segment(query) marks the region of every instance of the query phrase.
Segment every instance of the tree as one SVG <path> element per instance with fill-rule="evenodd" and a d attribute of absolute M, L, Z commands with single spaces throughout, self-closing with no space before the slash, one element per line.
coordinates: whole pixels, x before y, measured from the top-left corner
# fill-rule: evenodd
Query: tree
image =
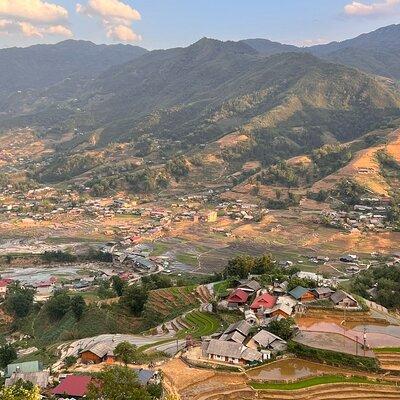
<path fill-rule="evenodd" d="M 137 359 L 138 352 L 136 346 L 128 342 L 124 341 L 124 342 L 119 343 L 116 347 L 114 351 L 114 355 L 121 361 L 126 365 L 129 363 L 134 363 Z"/>
<path fill-rule="evenodd" d="M 6 368 L 8 364 L 12 362 L 17 359 L 17 353 L 15 349 L 12 345 L 8 344 L 6 344 L 0 348 L 0 367 L 2 368 Z"/>
<path fill-rule="evenodd" d="M 124 281 L 117 275 L 116 275 L 112 277 L 112 286 L 114 290 L 119 297 L 122 296 L 123 293 L 126 285 Z"/>
<path fill-rule="evenodd" d="M 40 400 L 41 397 L 39 388 L 37 387 L 30 389 L 25 388 L 20 385 L 15 385 L 13 386 L 0 388 L 0 399 L 3 400 Z"/>
<path fill-rule="evenodd" d="M 271 322 L 268 326 L 268 331 L 269 331 L 275 335 L 287 341 L 288 340 L 293 336 L 294 330 L 295 321 L 291 318 L 286 318 L 288 319 L 283 319 L 279 321 L 277 320 Z"/>
<path fill-rule="evenodd" d="M 145 304 L 148 298 L 148 293 L 146 289 L 142 286 L 138 285 L 134 285 L 126 288 L 124 295 L 120 298 L 120 303 L 125 306 L 130 310 L 133 315 L 138 316 L 142 314 Z"/>
<path fill-rule="evenodd" d="M 59 291 L 54 293 L 54 295 L 47 301 L 46 305 L 46 309 L 49 315 L 52 319 L 57 320 L 61 319 L 69 310 L 71 305 L 71 299 L 67 292 L 63 291 Z"/>
<path fill-rule="evenodd" d="M 71 309 L 75 316 L 77 320 L 80 320 L 86 308 L 86 304 L 85 301 L 81 295 L 77 295 L 77 296 L 72 297 L 70 301 L 70 305 Z"/>
<path fill-rule="evenodd" d="M 107 367 L 101 372 L 96 375 L 96 382 L 90 384 L 87 396 L 87 400 L 151 400 L 152 398 L 145 388 L 142 387 L 139 382 L 135 372 L 127 367 L 115 366 L 113 367 Z"/>
<path fill-rule="evenodd" d="M 64 360 L 64 363 L 65 367 L 69 368 L 70 367 L 74 365 L 77 361 L 77 357 L 70 355 L 71 356 L 67 356 Z"/>
<path fill-rule="evenodd" d="M 32 288 L 26 287 L 22 287 L 18 281 L 9 285 L 5 300 L 5 308 L 8 313 L 16 317 L 21 318 L 25 317 L 31 312 L 33 305 L 34 296 L 36 291 Z"/>

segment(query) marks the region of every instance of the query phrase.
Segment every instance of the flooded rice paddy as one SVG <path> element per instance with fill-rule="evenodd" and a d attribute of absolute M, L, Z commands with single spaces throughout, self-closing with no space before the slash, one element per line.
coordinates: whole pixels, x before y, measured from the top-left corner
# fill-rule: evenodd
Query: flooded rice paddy
<path fill-rule="evenodd" d="M 246 372 L 250 379 L 257 380 L 288 381 L 307 378 L 323 374 L 336 374 L 342 372 L 343 374 L 343 370 L 333 367 L 298 359 L 284 359 L 272 363 Z"/>

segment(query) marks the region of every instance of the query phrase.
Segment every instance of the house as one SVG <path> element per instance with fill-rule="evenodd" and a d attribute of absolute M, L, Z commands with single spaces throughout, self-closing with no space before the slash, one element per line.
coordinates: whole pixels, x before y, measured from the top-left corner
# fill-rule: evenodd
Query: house
<path fill-rule="evenodd" d="M 55 396 L 79 398 L 85 397 L 88 391 L 89 386 L 93 378 L 89 376 L 81 375 L 68 375 L 66 378 L 62 379 L 60 383 L 55 388 L 50 391 Z"/>
<path fill-rule="evenodd" d="M 278 303 L 271 309 L 270 316 L 273 317 L 280 317 L 287 318 L 291 316 L 293 312 L 293 306 L 287 303 Z"/>
<path fill-rule="evenodd" d="M 332 290 L 328 287 L 320 287 L 312 289 L 311 290 L 311 291 L 318 300 L 327 299 L 329 299 L 334 292 L 333 290 Z"/>
<path fill-rule="evenodd" d="M 16 372 L 19 373 L 32 373 L 39 372 L 43 370 L 43 365 L 38 361 L 30 361 L 32 362 L 15 363 L 7 365 L 7 367 L 5 373 L 5 377 L 7 378 L 11 377 L 12 374 Z"/>
<path fill-rule="evenodd" d="M 309 289 L 299 286 L 298 286 L 289 292 L 289 294 L 296 300 L 302 302 L 307 302 L 315 300 L 315 296 L 314 295 Z"/>
<path fill-rule="evenodd" d="M 12 283 L 12 279 L 1 279 L 0 282 L 0 298 L 4 298 L 6 295 L 8 286 Z"/>
<path fill-rule="evenodd" d="M 5 386 L 11 386 L 20 380 L 26 381 L 43 388 L 47 387 L 49 380 L 50 375 L 49 371 L 44 371 L 42 364 L 38 361 L 29 362 L 9 364 L 6 369 L 5 376 L 6 377 Z"/>
<path fill-rule="evenodd" d="M 258 325 L 259 322 L 257 317 L 253 310 L 245 310 L 244 313 L 246 322 L 248 322 L 251 326 L 255 326 Z"/>
<path fill-rule="evenodd" d="M 243 280 L 245 281 L 240 281 L 240 284 L 238 288 L 250 294 L 256 293 L 257 291 L 261 289 L 261 286 L 257 281 L 253 280 Z"/>
<path fill-rule="evenodd" d="M 249 348 L 239 343 L 232 342 L 221 340 L 212 339 L 209 343 L 205 351 L 206 354 L 209 359 L 233 364 L 240 364 L 244 365 L 249 363 L 260 362 L 263 360 L 263 356 L 261 352 Z"/>
<path fill-rule="evenodd" d="M 340 257 L 340 261 L 342 262 L 349 263 L 356 262 L 358 258 L 357 255 L 347 254 L 349 255 L 344 255 Z"/>
<path fill-rule="evenodd" d="M 242 344 L 247 338 L 249 334 L 251 327 L 251 326 L 247 321 L 243 320 L 238 322 L 237 322 L 230 325 L 229 326 L 223 333 L 220 337 L 219 339 L 223 341 L 234 342 Z"/>
<path fill-rule="evenodd" d="M 253 302 L 250 307 L 253 311 L 258 312 L 272 309 L 275 305 L 277 301 L 277 298 L 268 293 L 265 293 L 260 296 L 256 298 Z"/>
<path fill-rule="evenodd" d="M 251 347 L 254 345 L 259 348 L 270 350 L 273 352 L 283 351 L 287 349 L 287 344 L 284 340 L 279 337 L 268 331 L 263 329 L 258 332 L 251 340 L 248 345 Z"/>
<path fill-rule="evenodd" d="M 300 279 L 304 279 L 313 281 L 318 283 L 322 283 L 324 281 L 324 277 L 321 275 L 311 272 L 304 271 L 300 271 L 293 275 L 296 277 Z"/>
<path fill-rule="evenodd" d="M 334 305 L 338 307 L 347 308 L 358 307 L 358 302 L 349 294 L 341 290 L 339 290 L 332 294 L 330 298 Z"/>
<path fill-rule="evenodd" d="M 114 347 L 110 346 L 109 344 L 100 342 L 95 344 L 92 346 L 82 350 L 79 354 L 81 359 L 81 362 L 85 364 L 98 364 L 103 362 L 111 364 L 115 361 L 115 357 L 113 353 Z"/>
<path fill-rule="evenodd" d="M 249 293 L 244 291 L 241 289 L 236 289 L 231 293 L 227 299 L 229 309 L 230 308 L 236 308 L 243 305 L 248 301 Z"/>
<path fill-rule="evenodd" d="M 286 281 L 285 281 L 281 283 L 277 282 L 274 283 L 272 291 L 274 295 L 279 296 L 284 294 L 287 293 L 288 282 Z"/>

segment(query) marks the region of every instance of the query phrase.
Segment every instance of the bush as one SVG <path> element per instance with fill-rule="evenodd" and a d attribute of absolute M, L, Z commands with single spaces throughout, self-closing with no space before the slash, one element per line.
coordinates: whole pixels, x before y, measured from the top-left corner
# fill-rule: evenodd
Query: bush
<path fill-rule="evenodd" d="M 293 341 L 288 341 L 288 351 L 299 357 L 322 363 L 326 363 L 334 366 L 347 367 L 364 370 L 371 372 L 378 372 L 380 369 L 378 364 L 375 358 L 362 357 L 343 353 L 320 349 L 312 348 Z"/>

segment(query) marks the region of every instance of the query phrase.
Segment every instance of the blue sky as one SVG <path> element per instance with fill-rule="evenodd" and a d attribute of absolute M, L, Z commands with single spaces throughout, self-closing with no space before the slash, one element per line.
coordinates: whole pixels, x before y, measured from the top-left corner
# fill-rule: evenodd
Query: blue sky
<path fill-rule="evenodd" d="M 346 39 L 382 26 L 400 22 L 400 0 L 346 0 L 158 0 L 0 0 L 0 47 L 24 46 L 36 43 L 54 43 L 68 37 L 89 40 L 99 43 L 130 42 L 151 49 L 185 46 L 205 36 L 225 40 L 261 37 L 282 42 L 303 45 Z M 29 14 L 22 11 L 27 4 L 37 4 L 37 15 L 31 10 Z"/>

